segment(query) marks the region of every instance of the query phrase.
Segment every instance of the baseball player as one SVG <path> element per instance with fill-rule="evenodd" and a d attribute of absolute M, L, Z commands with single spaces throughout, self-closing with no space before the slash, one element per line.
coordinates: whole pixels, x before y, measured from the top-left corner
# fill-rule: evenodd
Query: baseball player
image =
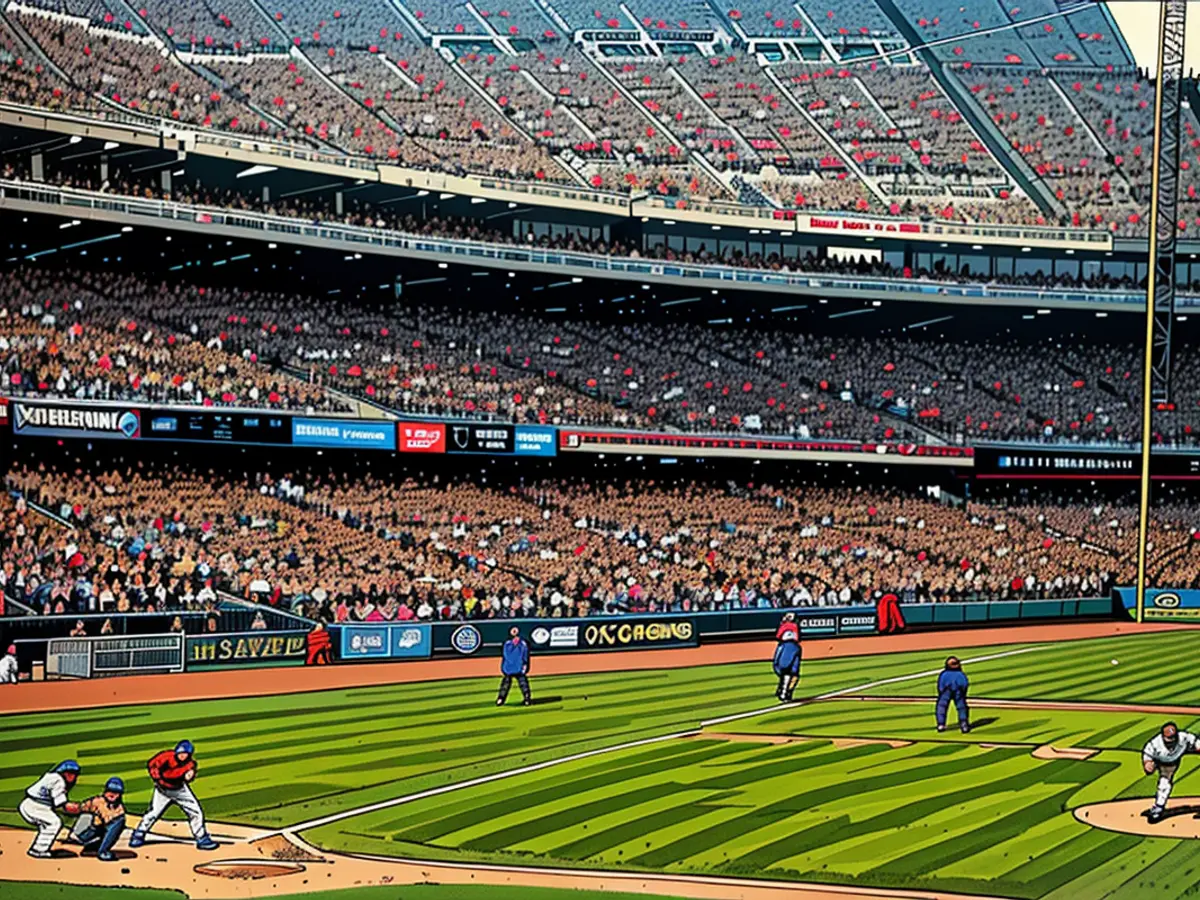
<path fill-rule="evenodd" d="M 528 706 L 532 705 L 531 693 L 527 675 L 529 670 L 530 658 L 529 648 L 526 642 L 520 637 L 518 628 L 514 627 L 510 629 L 511 639 L 503 645 L 501 669 L 502 679 L 496 705 L 501 706 L 505 704 L 514 676 L 523 695 L 523 705 Z"/>
<path fill-rule="evenodd" d="M 1147 775 L 1159 774 L 1155 802 L 1145 814 L 1151 825 L 1164 819 L 1167 802 L 1173 789 L 1173 780 L 1183 756 L 1189 752 L 1200 752 L 1197 735 L 1179 729 L 1174 722 L 1168 722 L 1162 728 L 1160 733 L 1147 742 L 1143 750 L 1143 768 Z"/>
<path fill-rule="evenodd" d="M 18 684 L 18 663 L 16 655 L 16 646 L 13 644 L 8 646 L 6 653 L 3 657 L 0 657 L 0 684 Z"/>
<path fill-rule="evenodd" d="M 773 671 L 779 679 L 779 683 L 776 695 L 781 702 L 792 702 L 795 688 L 799 680 L 802 651 L 800 641 L 800 633 L 795 613 L 789 612 L 784 615 L 775 635 L 777 643 L 773 659 Z"/>
<path fill-rule="evenodd" d="M 960 730 L 964 734 L 970 731 L 967 697 L 969 681 L 966 675 L 962 670 L 960 661 L 954 656 L 947 658 L 944 670 L 939 676 L 937 684 L 938 696 L 936 707 L 937 732 L 945 732 L 949 706 L 952 700 L 956 708 Z"/>
<path fill-rule="evenodd" d="M 111 851 L 125 828 L 125 809 L 123 805 L 124 783 L 120 777 L 112 777 L 106 783 L 104 792 L 79 804 L 81 814 L 72 831 L 71 839 L 83 845 L 85 849 L 95 849 L 98 860 L 110 862 L 117 859 Z"/>
<path fill-rule="evenodd" d="M 146 767 L 155 786 L 150 806 L 130 838 L 129 846 L 135 849 L 144 845 L 146 835 L 171 804 L 177 805 L 186 815 L 198 850 L 216 850 L 219 846 L 209 835 L 206 828 L 202 809 L 190 786 L 197 772 L 197 766 L 194 756 L 194 748 L 190 741 L 184 740 L 179 742 L 173 750 L 164 750 L 150 759 Z"/>
<path fill-rule="evenodd" d="M 46 773 L 27 789 L 25 797 L 17 809 L 24 821 L 38 829 L 38 834 L 28 852 L 29 856 L 41 859 L 52 858 L 51 848 L 62 826 L 62 822 L 57 812 L 59 808 L 70 815 L 77 815 L 80 811 L 79 805 L 68 800 L 68 793 L 76 782 L 81 770 L 76 760 L 65 760 Z"/>

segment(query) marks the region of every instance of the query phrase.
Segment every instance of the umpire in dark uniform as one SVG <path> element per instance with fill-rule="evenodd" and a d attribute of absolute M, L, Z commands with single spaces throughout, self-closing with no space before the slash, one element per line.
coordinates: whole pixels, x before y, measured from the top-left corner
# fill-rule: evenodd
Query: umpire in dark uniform
<path fill-rule="evenodd" d="M 523 705 L 528 706 L 532 705 L 531 693 L 528 678 L 530 656 L 528 644 L 521 638 L 517 626 L 510 629 L 511 638 L 503 646 L 501 667 L 502 679 L 496 705 L 501 706 L 505 704 L 513 678 L 516 678 L 523 697 Z"/>

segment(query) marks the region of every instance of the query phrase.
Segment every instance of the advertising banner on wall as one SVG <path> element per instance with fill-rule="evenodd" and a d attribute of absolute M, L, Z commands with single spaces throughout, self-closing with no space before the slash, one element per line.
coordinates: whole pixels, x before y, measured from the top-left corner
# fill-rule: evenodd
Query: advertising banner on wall
<path fill-rule="evenodd" d="M 306 632 L 264 632 L 252 631 L 244 633 L 189 635 L 186 640 L 186 664 L 188 669 L 206 666 L 222 666 L 268 662 L 277 663 L 304 659 L 306 654 Z"/>
<path fill-rule="evenodd" d="M 347 660 L 401 658 L 428 658 L 432 653 L 432 637 L 431 626 L 423 624 L 357 624 L 340 626 L 340 659 Z"/>
<path fill-rule="evenodd" d="M 1145 601 L 1144 618 L 1149 621 L 1200 621 L 1200 590 L 1186 590 L 1147 588 L 1145 592 Z M 1118 593 L 1125 608 L 1131 611 L 1136 609 L 1137 592 L 1135 588 L 1118 588 Z"/>
<path fill-rule="evenodd" d="M 515 428 L 514 449 L 515 455 L 539 456 L 550 457 L 556 455 L 557 445 L 557 431 L 554 427 L 544 426 L 532 426 L 520 425 Z"/>
<path fill-rule="evenodd" d="M 339 421 L 335 419 L 320 419 L 298 418 L 292 421 L 292 443 L 298 446 L 371 449 L 391 451 L 396 450 L 396 430 L 391 422 Z"/>
<path fill-rule="evenodd" d="M 514 430 L 512 425 L 498 424 L 447 423 L 448 432 L 446 447 L 447 452 L 456 453 L 511 455 L 514 451 Z"/>
<path fill-rule="evenodd" d="M 402 452 L 433 453 L 445 453 L 447 448 L 446 431 L 446 425 L 441 423 L 425 422 L 398 422 L 396 426 L 398 438 L 397 443 L 397 449 Z"/>
<path fill-rule="evenodd" d="M 125 407 L 72 406 L 51 404 L 32 405 L 18 400 L 13 405 L 13 428 L 15 434 L 70 438 L 129 439 L 138 438 L 141 434 L 141 419 L 139 411 Z"/>
<path fill-rule="evenodd" d="M 625 649 L 645 647 L 694 646 L 698 643 L 694 620 L 674 617 L 658 620 L 640 620 L 627 622 L 611 621 L 580 624 L 581 647 L 589 649 Z"/>

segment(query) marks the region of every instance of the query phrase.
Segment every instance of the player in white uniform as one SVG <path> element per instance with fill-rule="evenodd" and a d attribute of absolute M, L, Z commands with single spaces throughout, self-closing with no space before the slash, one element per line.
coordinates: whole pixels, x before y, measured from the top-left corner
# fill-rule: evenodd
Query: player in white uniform
<path fill-rule="evenodd" d="M 1179 730 L 1175 723 L 1169 722 L 1162 727 L 1160 734 L 1151 739 L 1143 748 L 1143 767 L 1147 775 L 1159 774 L 1155 803 L 1145 814 L 1151 825 L 1164 819 L 1166 806 L 1173 787 L 1173 780 L 1183 756 L 1189 752 L 1200 752 L 1200 744 L 1195 734 Z"/>
<path fill-rule="evenodd" d="M 42 776 L 26 790 L 26 795 L 17 809 L 24 821 L 38 829 L 38 834 L 28 853 L 31 857 L 43 859 L 52 857 L 51 848 L 63 824 L 56 810 L 61 809 L 71 815 L 77 815 L 80 811 L 78 804 L 68 801 L 68 792 L 75 783 L 80 772 L 80 766 L 73 760 L 66 760 Z"/>

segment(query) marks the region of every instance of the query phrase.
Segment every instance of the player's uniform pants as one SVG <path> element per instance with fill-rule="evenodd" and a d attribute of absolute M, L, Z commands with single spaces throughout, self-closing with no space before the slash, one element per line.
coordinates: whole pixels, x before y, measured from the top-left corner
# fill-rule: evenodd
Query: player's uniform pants
<path fill-rule="evenodd" d="M 1173 789 L 1173 779 L 1179 767 L 1178 763 L 1171 764 L 1157 763 L 1157 769 L 1159 777 L 1157 787 L 1155 804 L 1160 807 L 1165 807 Z"/>
<path fill-rule="evenodd" d="M 125 816 L 120 816 L 105 825 L 94 825 L 91 813 L 85 813 L 77 821 L 72 831 L 75 838 L 86 847 L 94 847 L 99 855 L 111 851 L 125 828 Z"/>
<path fill-rule="evenodd" d="M 49 852 L 62 826 L 62 821 L 53 807 L 45 803 L 26 796 L 18 808 L 19 813 L 24 821 L 38 829 L 38 834 L 31 848 L 35 852 L 44 853 Z"/>
<path fill-rule="evenodd" d="M 165 789 L 159 786 L 155 787 L 149 809 L 142 818 L 136 830 L 140 835 L 149 832 L 171 804 L 177 805 L 187 817 L 193 837 L 199 840 L 206 835 L 204 816 L 199 802 L 189 787 L 185 785 L 177 789 Z"/>
<path fill-rule="evenodd" d="M 517 680 L 519 688 L 525 700 L 528 701 L 532 698 L 528 679 L 525 674 L 518 674 L 514 675 L 504 674 L 501 681 L 498 697 L 500 704 L 505 702 L 509 693 L 513 679 Z"/>
<path fill-rule="evenodd" d="M 969 726 L 969 712 L 966 694 L 947 691 L 939 694 L 936 707 L 936 719 L 938 727 L 945 727 L 950 703 L 954 703 L 957 711 L 959 727 L 965 731 Z"/>

